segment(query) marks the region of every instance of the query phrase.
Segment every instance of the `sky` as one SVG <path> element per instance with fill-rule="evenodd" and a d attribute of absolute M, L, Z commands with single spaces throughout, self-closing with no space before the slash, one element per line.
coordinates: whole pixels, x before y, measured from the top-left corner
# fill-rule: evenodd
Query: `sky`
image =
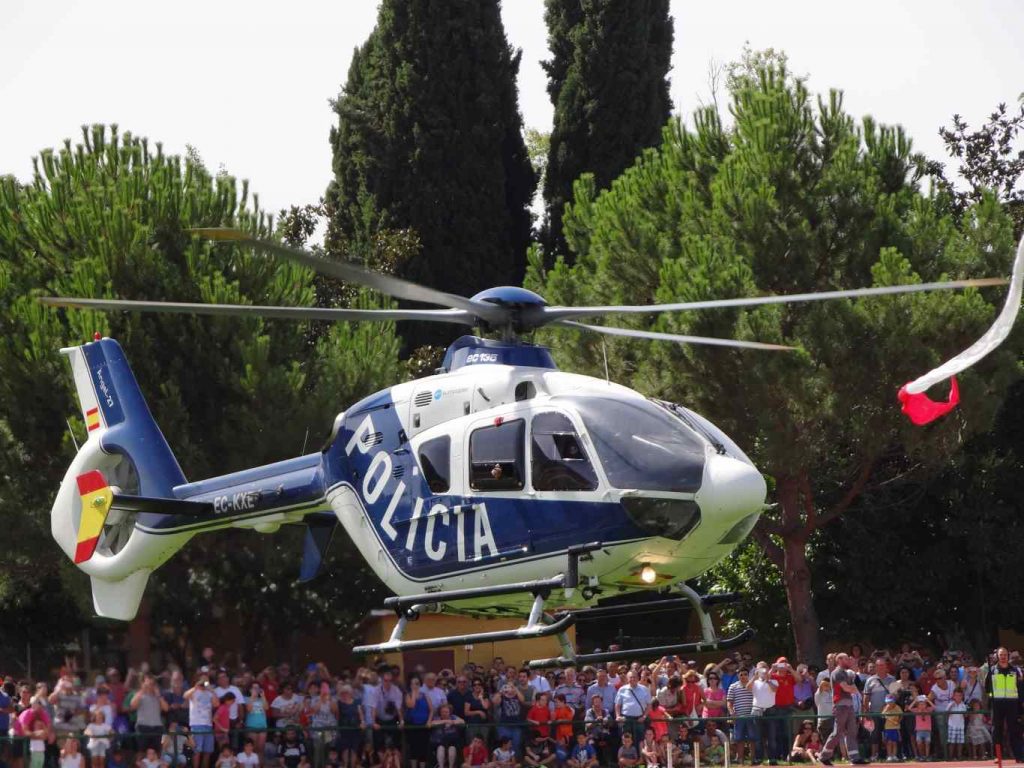
<path fill-rule="evenodd" d="M 375 23 L 377 2 L 302 0 L 177 0 L 173 3 L 126 0 L 0 0 L 0 102 L 7 117 L 0 121 L 0 173 L 30 179 L 32 156 L 69 138 L 79 140 L 81 124 L 111 123 L 164 144 L 165 152 L 180 153 L 190 143 L 209 166 L 249 180 L 264 207 L 274 212 L 285 206 L 317 201 L 332 176 L 328 135 L 334 116 L 328 103 L 344 82 L 353 49 L 364 41 Z M 1024 30 L 1024 1 L 1010 0 L 861 0 L 854 2 L 815 0 L 687 2 L 672 0 L 676 39 L 670 75 L 675 109 L 686 118 L 710 99 L 709 66 L 738 59 L 746 42 L 756 49 L 772 47 L 786 52 L 794 72 L 808 76 L 811 92 L 844 89 L 846 107 L 856 118 L 870 113 L 882 122 L 903 124 L 918 149 L 935 158 L 944 157 L 937 131 L 957 111 L 977 126 L 1001 100 L 1013 104 L 1024 89 L 1024 46 L 1013 38 Z M 524 52 L 519 81 L 520 106 L 526 126 L 549 130 L 552 111 L 540 62 L 548 57 L 542 0 L 504 0 L 503 17 L 510 43 Z"/>

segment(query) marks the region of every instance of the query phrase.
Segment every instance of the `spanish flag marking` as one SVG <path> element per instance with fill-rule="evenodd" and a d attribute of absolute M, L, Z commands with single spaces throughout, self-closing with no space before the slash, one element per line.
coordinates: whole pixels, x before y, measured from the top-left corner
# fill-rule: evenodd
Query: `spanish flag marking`
<path fill-rule="evenodd" d="M 100 418 L 98 408 L 93 408 L 85 412 L 87 431 L 91 432 L 101 426 Z"/>
<path fill-rule="evenodd" d="M 103 524 L 113 501 L 113 494 L 100 471 L 92 470 L 76 477 L 81 501 L 81 515 L 74 561 L 77 565 L 90 559 L 94 553 Z"/>

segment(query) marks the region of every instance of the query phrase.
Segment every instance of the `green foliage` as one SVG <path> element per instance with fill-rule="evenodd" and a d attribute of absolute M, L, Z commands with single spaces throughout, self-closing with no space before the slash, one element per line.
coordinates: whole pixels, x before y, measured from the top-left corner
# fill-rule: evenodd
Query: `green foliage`
<path fill-rule="evenodd" d="M 1007 273 L 1015 245 L 1011 223 L 994 197 L 984 195 L 959 223 L 945 213 L 944 202 L 919 190 L 923 163 L 900 128 L 880 125 L 868 117 L 859 126 L 844 112 L 839 91 L 813 102 L 804 84 L 773 63 L 736 80 L 730 107 L 735 126 L 728 131 L 713 106 L 697 112 L 692 130 L 676 120 L 665 129 L 663 143 L 603 190 L 587 175 L 575 184 L 575 201 L 565 215 L 565 233 L 572 256 L 545 272 L 538 256 L 532 258 L 527 283 L 553 303 L 632 304 L 687 301 L 769 293 L 792 293 Z M 655 396 L 686 403 L 722 426 L 771 478 L 778 507 L 761 518 L 754 537 L 783 576 L 798 652 L 812 660 L 821 654 L 806 552 L 814 531 L 855 504 L 861 495 L 903 470 L 891 457 L 909 454 L 920 468 L 934 467 L 945 461 L 967 435 L 988 429 L 1009 382 L 1018 374 L 1019 337 L 961 378 L 963 407 L 953 416 L 924 430 L 911 427 L 899 412 L 895 395 L 901 385 L 972 342 L 990 324 L 1003 293 L 971 290 L 874 299 L 765 306 L 750 310 L 711 310 L 614 321 L 619 324 L 685 334 L 753 339 L 796 346 L 794 353 L 762 353 L 622 340 L 607 341 L 611 376 Z M 600 341 L 559 339 L 560 359 L 574 368 L 600 375 L 603 367 Z"/>
<path fill-rule="evenodd" d="M 1017 236 L 1024 234 L 1024 149 L 1019 138 L 1024 128 L 1024 103 L 1011 113 L 1004 102 L 998 105 L 983 125 L 976 130 L 970 130 L 965 120 L 958 114 L 953 115 L 953 126 L 939 130 L 949 156 L 957 161 L 960 184 L 949 182 L 939 163 L 933 164 L 933 170 L 943 188 L 950 194 L 955 212 L 960 214 L 989 192 L 997 195 L 1013 219 Z"/>
<path fill-rule="evenodd" d="M 562 232 L 563 209 L 572 196 L 573 183 L 585 172 L 593 174 L 598 189 L 604 188 L 636 159 L 644 148 L 657 145 L 671 110 L 668 79 L 673 37 L 668 0 L 638 0 L 626 3 L 609 0 L 546 0 L 546 15 L 552 59 L 543 64 L 548 75 L 548 92 L 555 109 L 546 174 L 544 179 L 545 223 L 541 239 L 549 265 L 557 253 L 572 257 Z"/>
<path fill-rule="evenodd" d="M 520 57 L 506 43 L 498 1 L 457 0 L 441 4 L 420 0 L 386 0 L 381 4 L 377 26 L 367 42 L 355 52 L 344 89 L 333 105 L 339 121 L 331 134 L 335 175 L 326 195 L 331 221 L 327 250 L 334 252 L 368 242 L 382 228 L 415 230 L 423 249 L 397 268 L 400 276 L 467 295 L 496 284 L 518 284 L 523 276 L 531 223 L 529 207 L 536 181 L 523 138 L 515 83 Z"/>
<path fill-rule="evenodd" d="M 303 306 L 317 302 L 313 273 L 230 244 L 206 243 L 186 232 L 189 227 L 237 225 L 259 236 L 271 236 L 272 224 L 247 188 L 225 173 L 212 177 L 194 151 L 184 160 L 141 138 L 96 126 L 83 130 L 83 142 L 40 154 L 32 183 L 22 186 L 10 177 L 0 178 L 0 330 L 0 395 L 9 406 L 0 428 L 6 510 L 24 537 L 14 553 L 35 551 L 36 570 L 9 570 L 18 587 L 0 591 L 0 606 L 14 611 L 10 595 L 61 579 L 66 565 L 47 535 L 49 504 L 74 450 L 65 420 L 81 440 L 85 433 L 68 368 L 57 349 L 89 340 L 95 330 L 120 340 L 149 405 L 188 477 L 204 477 L 297 455 L 305 443 L 316 448 L 336 413 L 361 396 L 392 383 L 402 375 L 394 327 L 335 325 L 315 337 L 305 325 L 255 319 L 58 311 L 38 304 L 38 295 L 53 295 Z M 299 551 L 266 560 L 254 537 L 236 533 L 194 540 L 183 560 L 174 561 L 155 576 L 156 586 L 197 614 L 189 593 L 205 584 L 215 600 L 253 606 L 264 579 L 275 578 L 290 604 L 300 605 L 303 596 L 282 573 L 296 571 Z M 356 610 L 358 601 L 334 602 L 339 611 Z M 372 306 L 371 298 L 359 293 L 352 302 Z M 71 629 L 76 615 L 70 610 L 65 617 Z"/>

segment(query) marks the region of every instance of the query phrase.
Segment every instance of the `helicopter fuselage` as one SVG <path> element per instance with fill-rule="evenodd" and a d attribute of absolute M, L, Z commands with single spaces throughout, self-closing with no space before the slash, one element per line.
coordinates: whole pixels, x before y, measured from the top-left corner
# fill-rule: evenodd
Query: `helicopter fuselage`
<path fill-rule="evenodd" d="M 602 547 L 580 563 L 581 587 L 564 605 L 586 604 L 619 592 L 660 587 L 700 575 L 729 553 L 755 525 L 765 500 L 765 481 L 740 449 L 710 423 L 686 409 L 648 399 L 633 390 L 596 378 L 554 370 L 544 348 L 473 340 L 478 344 L 453 345 L 448 362 L 456 370 L 394 386 L 370 396 L 338 415 L 327 446 L 319 453 L 173 488 L 177 499 L 213 504 L 212 518 L 186 522 L 171 516 L 140 514 L 136 529 L 154 535 L 186 535 L 231 526 L 268 532 L 311 515 L 334 515 L 384 584 L 398 595 L 481 586 L 548 577 L 563 570 L 567 548 L 589 541 L 601 541 Z M 480 612 L 522 612 L 530 597 L 514 596 L 467 607 Z M 645 565 L 654 570 L 653 580 L 640 576 Z M 541 365 L 517 365 L 520 358 Z"/>

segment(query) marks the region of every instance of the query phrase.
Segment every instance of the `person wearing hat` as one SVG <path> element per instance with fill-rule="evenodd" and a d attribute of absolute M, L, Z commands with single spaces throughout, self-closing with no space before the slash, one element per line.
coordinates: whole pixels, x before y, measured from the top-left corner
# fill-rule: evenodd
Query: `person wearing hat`
<path fill-rule="evenodd" d="M 773 714 L 778 720 L 778 739 L 776 756 L 780 759 L 786 759 L 787 751 L 795 736 L 793 729 L 795 722 L 791 717 L 796 705 L 795 688 L 797 680 L 794 670 L 786 657 L 780 655 L 772 667 L 770 677 L 778 683 L 775 693 L 775 705 Z"/>
<path fill-rule="evenodd" d="M 898 750 L 900 745 L 901 725 L 903 710 L 897 703 L 894 695 L 888 693 L 885 697 L 881 713 L 884 719 L 883 737 L 886 749 L 886 762 L 899 762 Z"/>
<path fill-rule="evenodd" d="M 996 662 L 989 670 L 985 683 L 992 712 L 994 745 L 998 751 L 1003 742 L 1004 734 L 1008 735 L 1013 755 L 1017 763 L 1024 762 L 1024 753 L 1019 722 L 1020 710 L 1020 687 L 1024 680 L 1020 669 L 1011 664 L 1008 649 L 1000 647 L 996 653 Z"/>

